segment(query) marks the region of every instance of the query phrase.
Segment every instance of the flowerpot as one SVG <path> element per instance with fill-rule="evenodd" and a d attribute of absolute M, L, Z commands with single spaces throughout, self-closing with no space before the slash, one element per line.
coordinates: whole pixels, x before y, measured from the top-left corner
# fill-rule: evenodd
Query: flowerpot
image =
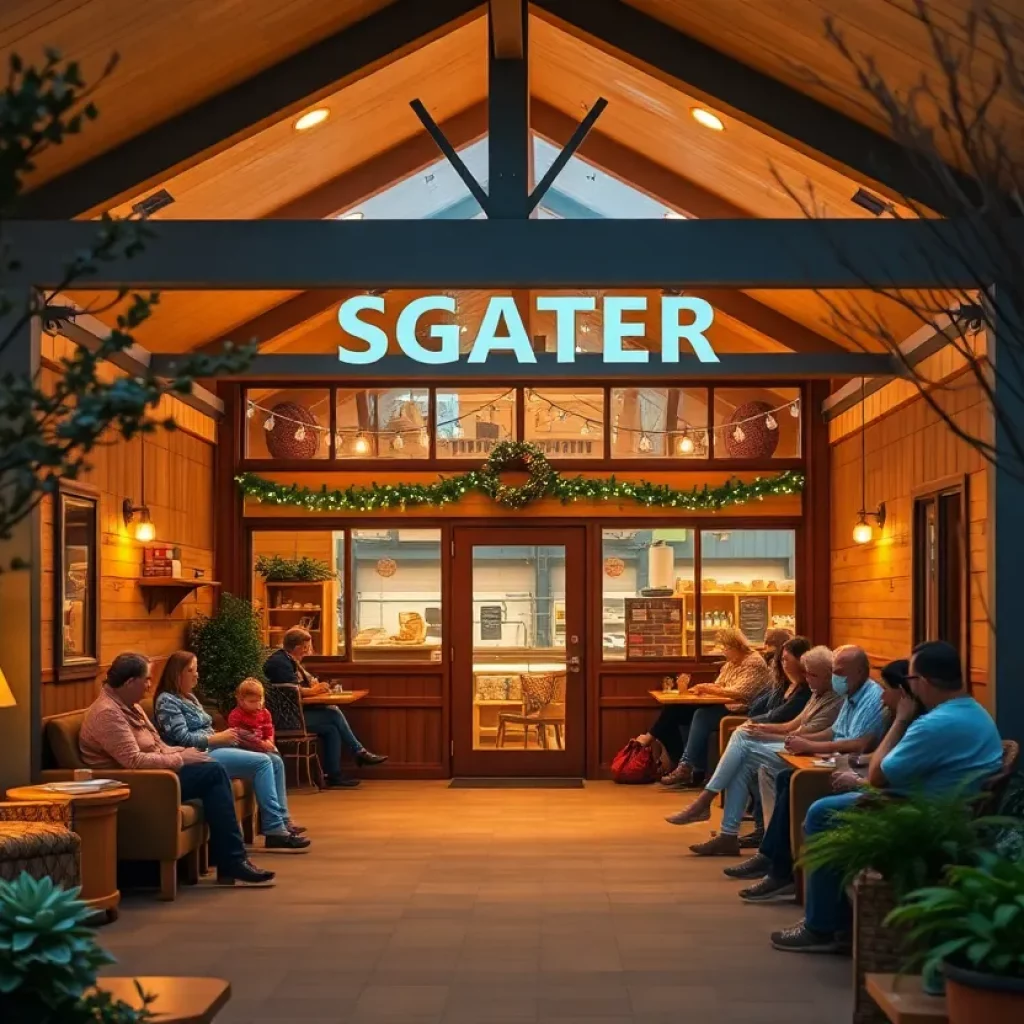
<path fill-rule="evenodd" d="M 947 963 L 943 967 L 946 980 L 946 992 L 947 1010 L 950 1024 L 1016 1024 L 1024 1018 L 1024 978 L 1012 978 L 986 974 Z"/>

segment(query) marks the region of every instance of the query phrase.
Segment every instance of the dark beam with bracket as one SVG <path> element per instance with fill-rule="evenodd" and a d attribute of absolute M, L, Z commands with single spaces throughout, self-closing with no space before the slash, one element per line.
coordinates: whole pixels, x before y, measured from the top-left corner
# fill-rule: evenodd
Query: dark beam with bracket
<path fill-rule="evenodd" d="M 26 194 L 17 205 L 15 215 L 28 218 L 70 218 L 108 209 L 271 124 L 300 112 L 303 108 L 393 62 L 481 13 L 480 0 L 397 0 L 377 12 L 207 100 L 151 128 Z"/>
<path fill-rule="evenodd" d="M 489 23 L 488 85 L 489 113 L 488 152 L 488 200 L 484 207 L 489 219 L 526 219 L 530 214 L 529 200 L 532 187 L 533 151 L 530 120 L 529 51 L 529 21 L 526 3 L 515 3 L 507 18 L 518 17 L 520 40 L 519 54 L 514 57 L 499 57 L 493 6 Z"/>
<path fill-rule="evenodd" d="M 533 10 L 557 27 L 586 41 L 630 65 L 684 90 L 686 93 L 782 141 L 900 202 L 907 196 L 942 213 L 946 198 L 923 180 L 912 155 L 893 140 L 788 85 L 710 47 L 625 3 L 603 3 L 592 0 L 533 0 Z M 968 196 L 977 189 L 971 180 L 953 170 L 949 172 Z"/>
<path fill-rule="evenodd" d="M 401 356 L 390 356 L 370 365 L 341 365 L 336 355 L 302 354 L 257 355 L 245 373 L 230 379 L 314 380 L 319 379 L 375 380 L 412 379 L 425 383 L 435 376 L 443 382 L 470 380 L 522 381 L 560 379 L 598 382 L 623 379 L 624 365 L 604 362 L 600 356 L 579 355 L 574 363 L 558 363 L 554 353 L 537 353 L 535 364 L 521 364 L 513 356 L 491 355 L 485 364 L 471 364 L 463 360 L 443 366 L 443 377 L 438 369 Z M 717 363 L 702 363 L 693 357 L 685 357 L 677 364 L 663 364 L 654 352 L 649 363 L 628 365 L 629 378 L 656 380 L 662 384 L 686 380 L 794 380 L 848 375 L 894 377 L 898 372 L 896 363 L 889 355 L 842 352 L 829 354 L 756 353 L 752 354 L 723 354 Z M 153 354 L 151 364 L 156 373 L 172 376 L 182 355 Z"/>
<path fill-rule="evenodd" d="M 524 31 L 524 17 L 527 0 L 489 0 L 489 14 L 491 29 L 491 41 L 493 56 L 499 59 L 523 60 L 526 55 L 526 43 Z"/>
<path fill-rule="evenodd" d="M 88 287 L 99 290 L 133 286 L 173 289 L 307 290 L 321 288 L 552 288 L 755 288 L 976 287 L 979 280 L 993 279 L 992 254 L 970 241 L 974 233 L 954 221 L 842 220 L 689 221 L 685 220 L 385 221 L 155 221 L 144 251 L 132 257 L 100 262 L 87 278 Z M 8 286 L 64 287 L 67 257 L 96 245 L 97 224 L 78 221 L 5 222 L 5 242 L 19 256 L 20 266 L 8 274 Z M 1007 241 L 1024 257 L 1024 222 L 1006 226 Z"/>

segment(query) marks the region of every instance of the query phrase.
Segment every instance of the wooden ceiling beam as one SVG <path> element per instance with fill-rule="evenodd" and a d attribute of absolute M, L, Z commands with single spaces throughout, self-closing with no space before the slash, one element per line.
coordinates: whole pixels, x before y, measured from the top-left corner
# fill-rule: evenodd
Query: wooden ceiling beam
<path fill-rule="evenodd" d="M 436 145 L 425 131 L 416 135 L 334 178 L 267 214 L 268 219 L 314 220 L 334 216 L 375 196 L 397 183 L 437 163 L 440 158 Z M 487 103 L 482 101 L 443 121 L 440 127 L 456 149 L 463 149 L 487 135 L 488 112 Z"/>
<path fill-rule="evenodd" d="M 625 3 L 596 3 L 592 0 L 533 0 L 532 11 L 559 29 L 722 112 L 903 204 L 909 198 L 942 213 L 945 199 L 917 170 L 914 157 L 894 140 L 786 84 L 728 56 Z M 953 170 L 949 170 L 958 184 L 972 195 L 976 183 Z"/>
<path fill-rule="evenodd" d="M 18 218 L 59 219 L 93 215 L 114 206 L 222 151 L 388 65 L 483 13 L 480 0 L 395 0 L 377 12 L 171 118 L 47 182 L 22 197 L 15 210 Z"/>
<path fill-rule="evenodd" d="M 641 191 L 664 205 L 698 219 L 749 219 L 752 215 L 692 182 L 593 129 L 578 150 L 580 158 L 602 171 Z M 832 352 L 842 350 L 842 346 L 740 291 L 719 289 L 696 290 L 685 289 L 690 294 L 704 298 L 723 314 L 780 343 L 795 352 Z M 534 130 L 553 144 L 562 145 L 576 127 L 573 119 L 547 104 L 534 99 L 531 106 L 531 117 Z"/>
<path fill-rule="evenodd" d="M 524 0 L 489 0 L 489 11 L 492 46 L 495 58 L 521 60 L 524 56 L 524 37 L 523 14 Z"/>

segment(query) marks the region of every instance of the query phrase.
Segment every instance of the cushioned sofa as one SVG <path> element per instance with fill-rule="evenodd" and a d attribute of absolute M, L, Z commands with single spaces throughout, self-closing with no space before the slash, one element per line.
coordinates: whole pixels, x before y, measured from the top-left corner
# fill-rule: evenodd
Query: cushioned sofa
<path fill-rule="evenodd" d="M 118 808 L 118 860 L 123 861 L 155 861 L 160 864 L 161 898 L 170 901 L 177 896 L 177 863 L 186 857 L 187 878 L 194 882 L 205 868 L 205 849 L 207 833 L 200 801 L 182 802 L 179 780 L 175 773 L 167 770 L 104 770 L 103 776 L 124 781 L 131 789 L 131 797 Z M 79 748 L 79 738 L 85 715 L 84 709 L 46 719 L 45 730 L 43 781 L 68 780 L 75 769 L 84 767 Z M 256 806 L 251 783 L 233 780 L 236 809 L 246 842 L 253 842 Z"/>

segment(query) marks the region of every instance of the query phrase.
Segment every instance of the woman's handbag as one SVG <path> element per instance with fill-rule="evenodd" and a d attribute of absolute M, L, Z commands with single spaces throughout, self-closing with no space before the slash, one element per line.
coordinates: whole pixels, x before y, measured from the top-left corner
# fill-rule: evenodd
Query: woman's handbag
<path fill-rule="evenodd" d="M 645 746 L 635 739 L 631 739 L 614 757 L 611 764 L 611 773 L 613 781 L 619 784 L 647 784 L 655 782 L 660 774 L 659 765 L 651 746 Z"/>

